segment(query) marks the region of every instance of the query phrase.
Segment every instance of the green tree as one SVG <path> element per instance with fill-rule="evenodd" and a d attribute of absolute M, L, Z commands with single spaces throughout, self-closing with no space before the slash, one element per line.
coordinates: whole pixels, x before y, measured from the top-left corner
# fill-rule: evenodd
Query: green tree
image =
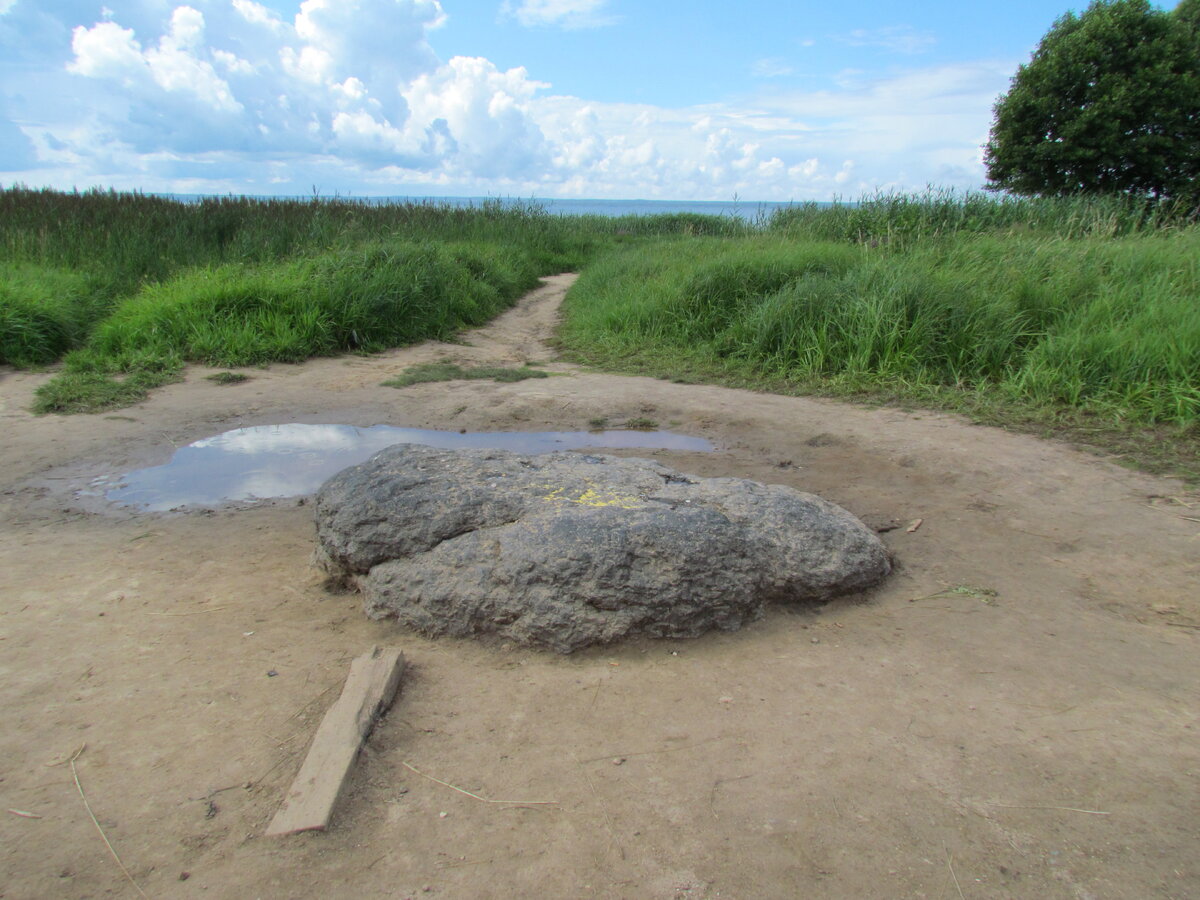
<path fill-rule="evenodd" d="M 1175 8 L 1174 15 L 1183 25 L 1191 31 L 1194 40 L 1200 39 L 1200 0 L 1184 0 Z"/>
<path fill-rule="evenodd" d="M 1056 21 L 1035 51 L 1030 62 L 1020 67 L 1007 92 L 996 102 L 994 123 L 984 152 L 989 188 L 1024 195 L 1058 195 L 1120 192 L 1159 199 L 1200 201 L 1200 0 L 1184 0 L 1172 13 L 1151 7 L 1147 0 L 1096 0 L 1081 14 L 1067 13 Z"/>

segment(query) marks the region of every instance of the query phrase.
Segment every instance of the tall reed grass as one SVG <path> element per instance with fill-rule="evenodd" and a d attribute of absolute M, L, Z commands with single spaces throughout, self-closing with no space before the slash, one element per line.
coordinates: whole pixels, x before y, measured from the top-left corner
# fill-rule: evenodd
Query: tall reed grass
<path fill-rule="evenodd" d="M 979 234 L 1037 234 L 1052 238 L 1118 237 L 1195 224 L 1199 210 L 1184 202 L 1166 203 L 1120 195 L 1032 198 L 1018 198 L 993 194 L 932 189 L 920 194 L 880 192 L 855 202 L 836 201 L 831 205 L 804 203 L 776 210 L 766 224 L 771 231 L 796 239 L 845 241 L 892 246 L 933 238 Z"/>

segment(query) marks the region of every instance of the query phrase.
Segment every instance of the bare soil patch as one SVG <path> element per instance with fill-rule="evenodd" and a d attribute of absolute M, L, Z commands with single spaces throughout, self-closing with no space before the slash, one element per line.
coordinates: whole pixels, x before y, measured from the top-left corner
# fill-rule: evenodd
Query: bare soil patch
<path fill-rule="evenodd" d="M 967 424 L 958 418 L 592 373 L 555 361 L 545 343 L 570 276 L 555 277 L 500 320 L 454 344 L 426 344 L 374 357 L 332 359 L 255 371 L 245 384 L 217 386 L 200 367 L 138 406 L 106 415 L 37 418 L 25 412 L 42 375 L 0 371 L 0 759 L 0 896 L 7 898 L 138 896 L 106 850 L 66 763 L 85 744 L 74 766 L 98 824 L 148 897 L 758 898 L 775 897 L 1183 897 L 1200 895 L 1197 698 L 1200 681 L 1200 501 L 1178 482 L 1128 471 L 1057 444 Z M 716 442 L 716 453 L 640 452 L 688 472 L 753 478 L 817 492 L 883 530 L 899 571 L 876 593 L 812 610 L 777 610 L 745 630 L 683 642 L 639 641 L 567 657 L 472 641 L 427 639 L 363 617 L 357 597 L 327 594 L 312 566 L 312 509 L 296 500 L 189 514 L 138 514 L 76 497 L 91 478 L 166 461 L 177 445 L 244 425 L 297 422 L 501 430 L 577 430 L 595 419 L 644 419 Z M 410 663 L 400 698 L 372 735 L 329 833 L 262 837 L 352 659 L 375 643 L 401 647 Z M 444 359 L 463 365 L 545 363 L 555 377 L 508 384 L 468 381 L 386 388 L 379 384 L 410 365 Z M 418 771 L 487 798 L 555 804 L 485 803 L 421 776 Z"/>

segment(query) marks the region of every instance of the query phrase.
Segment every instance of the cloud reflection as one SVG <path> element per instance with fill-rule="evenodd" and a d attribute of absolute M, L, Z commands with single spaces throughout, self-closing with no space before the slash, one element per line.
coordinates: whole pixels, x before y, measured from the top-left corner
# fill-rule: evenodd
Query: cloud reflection
<path fill-rule="evenodd" d="M 165 511 L 183 507 L 210 507 L 232 502 L 297 497 L 313 493 L 329 478 L 346 467 L 363 462 L 382 449 L 400 443 L 414 443 L 446 449 L 491 448 L 534 454 L 585 447 L 663 449 L 707 452 L 714 449 L 709 441 L 665 431 L 543 432 L 486 432 L 466 433 L 385 426 L 358 427 L 346 425 L 295 423 L 241 428 L 198 441 L 179 449 L 166 465 L 138 470 L 120 476 L 120 486 L 107 492 L 109 501 L 150 511 Z"/>

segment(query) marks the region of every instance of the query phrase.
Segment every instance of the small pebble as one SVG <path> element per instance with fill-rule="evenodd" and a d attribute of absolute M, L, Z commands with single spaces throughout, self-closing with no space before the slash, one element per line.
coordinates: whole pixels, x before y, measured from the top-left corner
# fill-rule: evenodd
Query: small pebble
<path fill-rule="evenodd" d="M 820 643 L 820 639 L 818 637 L 814 637 L 812 638 L 811 639 L 811 643 L 816 644 Z"/>
<path fill-rule="evenodd" d="M 184 871 L 181 871 L 177 879 L 182 882 L 188 880 L 190 877 L 190 872 Z"/>
<path fill-rule="evenodd" d="M 444 811 L 440 811 L 442 812 L 439 812 L 439 818 L 445 818 L 448 816 L 448 812 Z"/>
<path fill-rule="evenodd" d="M 613 758 L 611 762 L 615 766 L 621 765 L 626 762 L 626 758 L 622 757 L 616 757 L 618 758 Z"/>
<path fill-rule="evenodd" d="M 273 670 L 268 670 L 267 675 L 267 677 L 275 677 L 279 674 L 278 673 L 277 671 L 272 669 Z"/>

